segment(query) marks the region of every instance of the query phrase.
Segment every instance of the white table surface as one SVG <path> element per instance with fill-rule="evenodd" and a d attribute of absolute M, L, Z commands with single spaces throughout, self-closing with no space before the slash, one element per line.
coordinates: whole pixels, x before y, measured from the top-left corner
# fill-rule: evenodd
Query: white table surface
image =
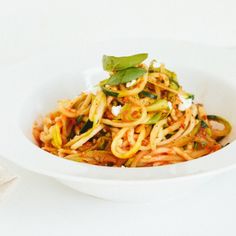
<path fill-rule="evenodd" d="M 0 203 L 0 236 L 31 236 L 92 235 L 101 236 L 110 235 L 172 235 L 180 236 L 221 235 L 236 235 L 236 170 L 219 175 L 203 186 L 187 195 L 167 202 L 152 204 L 137 204 L 117 203 L 100 200 L 76 192 L 49 178 L 26 171 L 10 163 L 6 163 L 19 177 L 19 181 L 5 200 Z M 181 0 L 177 1 L 169 0 L 148 0 L 144 1 L 130 0 L 113 1 L 109 0 L 94 1 L 62 0 L 44 0 L 40 1 L 20 0 L 1 1 L 0 14 L 0 70 L 8 68 L 49 48 L 53 48 L 57 51 L 68 48 L 73 49 L 78 44 L 94 38 L 100 40 L 122 36 L 133 38 L 141 35 L 166 39 L 179 39 L 223 46 L 236 46 L 236 16 L 235 12 L 236 4 L 235 0 L 198 0 Z"/>

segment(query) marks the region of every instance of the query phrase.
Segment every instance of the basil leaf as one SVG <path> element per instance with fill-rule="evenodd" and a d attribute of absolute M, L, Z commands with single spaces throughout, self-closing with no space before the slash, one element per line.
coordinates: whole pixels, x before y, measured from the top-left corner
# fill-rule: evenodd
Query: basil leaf
<path fill-rule="evenodd" d="M 128 69 L 122 70 L 117 72 L 108 79 L 106 84 L 111 85 L 116 85 L 129 82 L 133 80 L 135 80 L 144 75 L 147 71 L 144 69 L 142 68 L 133 67 L 129 68 L 126 68 Z"/>
<path fill-rule="evenodd" d="M 127 68 L 133 67 L 138 65 L 145 60 L 148 56 L 148 54 L 146 53 L 144 53 L 140 54 L 136 54 L 131 56 L 119 57 L 103 55 L 103 69 L 106 71 L 116 71 L 123 70 Z"/>

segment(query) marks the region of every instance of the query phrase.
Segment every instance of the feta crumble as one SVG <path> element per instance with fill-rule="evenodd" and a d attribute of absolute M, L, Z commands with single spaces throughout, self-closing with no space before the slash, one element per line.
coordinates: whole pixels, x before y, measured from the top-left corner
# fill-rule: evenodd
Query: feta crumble
<path fill-rule="evenodd" d="M 133 80 L 131 81 L 127 83 L 126 82 L 126 86 L 127 88 L 131 87 L 136 84 L 137 81 L 135 80 Z"/>
<path fill-rule="evenodd" d="M 171 102 L 169 100 L 168 102 L 168 106 L 171 111 L 173 107 L 173 106 Z"/>
<path fill-rule="evenodd" d="M 120 115 L 119 114 L 122 108 L 122 106 L 120 105 L 116 106 L 112 106 L 112 107 L 111 111 L 114 116 Z"/>
<path fill-rule="evenodd" d="M 187 99 L 183 96 L 179 95 L 179 99 L 180 99 L 182 103 L 180 104 L 179 104 L 178 108 L 180 111 L 184 111 L 190 107 L 191 107 L 191 106 L 193 102 L 192 98 L 187 98 Z"/>

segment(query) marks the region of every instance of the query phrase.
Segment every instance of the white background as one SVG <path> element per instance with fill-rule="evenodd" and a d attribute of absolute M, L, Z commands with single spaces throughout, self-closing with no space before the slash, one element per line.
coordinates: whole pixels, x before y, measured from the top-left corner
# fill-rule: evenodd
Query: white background
<path fill-rule="evenodd" d="M 198 42 L 228 47 L 236 46 L 236 0 L 203 0 L 193 1 L 181 0 L 177 1 L 171 0 L 144 0 L 120 0 L 114 1 L 102 0 L 98 1 L 84 0 L 43 0 L 39 1 L 27 0 L 1 0 L 0 5 L 0 69 L 11 67 L 44 51 L 52 49 L 57 50 L 73 49 L 86 42 L 115 38 L 153 37 L 165 39 L 174 39 Z M 235 219 L 236 213 L 236 170 L 220 175 L 200 189 L 186 196 L 166 202 L 153 204 L 125 204 L 108 202 L 86 196 L 67 188 L 51 179 L 28 172 L 11 165 L 10 166 L 20 177 L 19 183 L 5 201 L 0 204 L 0 235 L 6 236 L 51 235 L 179 235 L 236 235 Z"/>
<path fill-rule="evenodd" d="M 236 17 L 235 11 L 236 7 L 235 0 L 124 0 L 60 0 L 42 0 L 38 1 L 32 0 L 0 0 L 0 63 L 5 64 L 9 64 L 16 63 L 39 52 L 48 48 L 72 48 L 86 41 L 90 41 L 122 37 L 135 37 L 139 36 L 187 40 L 219 45 L 236 45 Z"/>

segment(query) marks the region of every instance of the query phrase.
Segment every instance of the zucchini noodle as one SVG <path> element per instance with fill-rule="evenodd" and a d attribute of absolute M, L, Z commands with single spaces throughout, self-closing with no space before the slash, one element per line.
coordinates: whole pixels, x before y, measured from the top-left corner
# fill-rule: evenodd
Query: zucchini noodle
<path fill-rule="evenodd" d="M 183 90 L 178 81 L 175 73 L 165 68 L 165 66 L 155 67 L 153 62 L 148 66 L 140 62 L 140 58 L 127 62 L 129 56 L 121 60 L 115 57 L 109 62 L 109 55 L 105 62 L 104 68 L 109 71 L 109 78 L 100 82 L 96 95 L 91 92 L 82 93 L 73 99 L 66 99 L 59 101 L 57 110 L 45 116 L 34 123 L 32 132 L 35 140 L 40 148 L 57 156 L 68 160 L 96 165 L 120 167 L 142 167 L 159 166 L 178 163 L 195 159 L 216 151 L 223 147 L 221 140 L 231 132 L 232 127 L 226 119 L 215 115 L 208 115 L 202 104 L 193 103 L 193 95 Z M 113 60 L 120 60 L 119 63 Z"/>
<path fill-rule="evenodd" d="M 132 147 L 128 150 L 123 150 L 120 148 L 119 148 L 122 144 L 122 138 L 127 132 L 130 129 L 128 128 L 122 128 L 114 138 L 111 146 L 111 150 L 114 155 L 120 158 L 125 159 L 132 157 L 138 151 L 145 136 L 145 129 L 143 126 L 138 136 L 137 140 Z M 119 142 L 120 140 L 121 142 Z"/>

